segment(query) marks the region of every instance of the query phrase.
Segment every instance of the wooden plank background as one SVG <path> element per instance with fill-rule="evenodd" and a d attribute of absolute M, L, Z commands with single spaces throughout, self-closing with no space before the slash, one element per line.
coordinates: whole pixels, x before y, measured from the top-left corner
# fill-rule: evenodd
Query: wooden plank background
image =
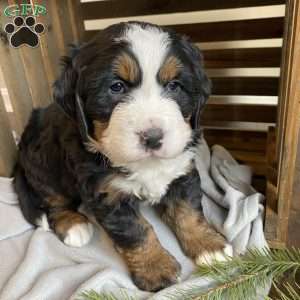
<path fill-rule="evenodd" d="M 239 49 L 226 49 L 208 50 L 202 51 L 203 55 L 205 59 L 205 68 L 228 68 L 267 67 L 280 67 L 281 57 L 281 48 L 277 47 L 275 48 L 261 48 Z"/>
<path fill-rule="evenodd" d="M 287 12 L 283 62 L 282 69 L 283 77 L 282 75 L 280 94 L 280 112 L 281 110 L 278 132 L 278 163 L 279 167 L 278 180 L 278 216 L 277 239 L 281 242 L 286 243 L 291 246 L 300 247 L 299 228 L 300 211 L 299 202 L 299 190 L 300 174 L 299 170 L 300 154 L 300 92 L 299 86 L 300 78 L 300 5 L 299 1 L 290 1 Z"/>
<path fill-rule="evenodd" d="M 11 176 L 13 170 L 14 164 L 16 157 L 16 146 L 13 135 L 10 125 L 8 116 L 5 110 L 4 103 L 0 92 L 0 155 L 0 176 Z"/>
<path fill-rule="evenodd" d="M 269 6 L 285 4 L 285 0 L 251 0 L 239 1 L 235 0 L 221 1 L 216 0 L 204 1 L 192 0 L 188 2 L 175 0 L 134 0 L 129 3 L 122 1 L 100 1 L 83 3 L 79 1 L 39 0 L 31 0 L 32 4 L 44 4 L 47 8 L 48 14 L 37 19 L 46 25 L 46 32 L 40 37 L 41 46 L 33 50 L 25 47 L 13 51 L 6 45 L 1 44 L 0 50 L 5 60 L 3 66 L 10 97 L 14 111 L 9 115 L 17 134 L 21 133 L 32 108 L 46 105 L 52 101 L 52 85 L 59 72 L 59 57 L 68 53 L 67 45 L 75 41 L 86 40 L 94 36 L 98 30 L 84 31 L 84 20 L 107 19 L 136 16 L 158 15 L 226 9 Z M 255 124 L 274 124 L 277 119 L 277 110 L 276 105 L 265 105 L 257 100 L 255 105 L 243 105 L 243 96 L 264 97 L 273 97 L 278 95 L 279 76 L 230 76 L 224 75 L 218 76 L 212 75 L 213 95 L 228 96 L 234 95 L 241 96 L 241 101 L 232 105 L 226 105 L 216 102 L 208 104 L 202 116 L 202 124 L 208 128 L 219 128 L 205 130 L 209 143 L 219 143 L 230 149 L 237 159 L 252 165 L 258 177 L 266 175 L 265 150 L 267 136 L 265 131 L 255 131 L 255 128 L 266 128 L 265 125 L 260 126 Z M 216 19 L 206 23 L 184 24 L 170 24 L 166 26 L 180 33 L 190 36 L 192 41 L 198 43 L 282 38 L 283 32 L 284 16 L 261 17 L 252 19 L 220 21 Z M 205 60 L 205 67 L 211 70 L 217 70 L 211 74 L 217 74 L 218 70 L 254 68 L 280 68 L 281 56 L 281 46 L 260 48 L 207 49 L 203 52 Z M 13 73 L 9 71 L 9 66 L 13 66 L 19 70 L 17 77 L 13 78 Z M 15 0 L 1 1 L 2 7 L 16 2 Z M 247 132 L 247 124 L 254 124 Z M 246 143 L 244 135 L 249 137 Z M 37 64 L 41 67 L 36 68 Z"/>
<path fill-rule="evenodd" d="M 51 1 L 41 0 L 4 0 L 0 2 L 0 20 L 1 28 L 7 23 L 13 21 L 2 13 L 7 6 L 11 5 L 25 3 L 30 4 L 42 4 L 46 6 L 47 10 L 47 15 L 36 18 L 38 22 L 42 22 L 45 26 L 45 31 L 40 37 L 40 46 L 36 48 L 31 48 L 24 46 L 17 49 L 11 48 L 4 33 L 0 42 L 0 66 L 3 74 L 4 82 L 6 88 L 9 96 L 4 106 L 4 100 L 0 97 L 0 162 L 0 176 L 10 176 L 14 163 L 16 151 L 16 145 L 13 137 L 14 135 L 17 141 L 27 123 L 31 112 L 33 108 L 46 106 L 53 101 L 52 96 L 52 85 L 59 72 L 59 62 L 61 56 L 67 54 L 67 49 L 68 45 L 79 37 L 79 33 L 74 31 L 74 19 L 71 23 L 71 17 L 77 13 L 73 8 L 72 2 L 55 0 Z M 5 107 L 9 104 L 12 108 L 13 112 L 7 112 Z"/>
<path fill-rule="evenodd" d="M 222 78 L 211 78 L 213 87 L 212 88 L 212 93 L 215 95 L 261 95 L 278 96 L 278 88 L 279 80 L 278 78 L 264 77 L 234 77 L 236 78 L 228 77 Z"/>
<path fill-rule="evenodd" d="M 262 106 L 240 105 L 207 105 L 204 109 L 203 116 L 202 114 L 201 121 L 203 125 L 208 125 L 210 121 L 226 121 L 255 122 L 259 122 L 276 123 L 276 110 L 277 110 L 276 106 L 268 106 L 260 105 Z"/>
<path fill-rule="evenodd" d="M 277 18 L 259 19 L 249 20 L 218 22 L 195 24 L 171 25 L 165 26 L 172 29 L 180 34 L 184 34 L 190 37 L 192 42 L 208 42 L 242 40 L 244 40 L 274 38 L 279 38 L 283 36 L 283 31 L 284 17 L 279 17 Z M 85 40 L 88 40 L 94 36 L 98 31 L 90 31 L 85 32 Z"/>
<path fill-rule="evenodd" d="M 94 19 L 99 19 L 136 16 L 142 15 L 163 14 L 183 12 L 207 10 L 223 9 L 258 6 L 285 4 L 285 0 L 228 0 L 224 1 L 214 0 L 207 1 L 191 0 L 187 1 L 169 0 L 131 0 L 130 2 L 122 1 L 109 1 L 89 2 L 82 5 L 82 13 L 85 20 Z"/>

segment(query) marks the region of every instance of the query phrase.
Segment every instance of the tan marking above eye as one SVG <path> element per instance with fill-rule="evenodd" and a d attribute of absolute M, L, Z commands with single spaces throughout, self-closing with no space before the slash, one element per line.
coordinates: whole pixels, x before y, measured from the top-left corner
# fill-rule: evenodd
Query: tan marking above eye
<path fill-rule="evenodd" d="M 174 79 L 178 74 L 182 68 L 183 66 L 182 64 L 177 57 L 173 56 L 169 56 L 166 60 L 162 66 L 159 71 L 159 77 L 160 81 L 165 83 L 170 81 Z"/>
<path fill-rule="evenodd" d="M 136 61 L 129 55 L 127 53 L 123 53 L 119 56 L 118 56 L 114 63 L 114 70 L 118 76 L 127 81 L 131 82 L 135 82 L 138 80 L 139 76 L 139 68 Z"/>

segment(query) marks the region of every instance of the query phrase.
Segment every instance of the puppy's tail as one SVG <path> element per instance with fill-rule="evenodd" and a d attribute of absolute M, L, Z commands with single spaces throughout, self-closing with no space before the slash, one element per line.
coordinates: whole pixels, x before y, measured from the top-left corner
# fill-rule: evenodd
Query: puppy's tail
<path fill-rule="evenodd" d="M 39 225 L 39 221 L 44 213 L 41 207 L 42 200 L 34 191 L 28 182 L 25 176 L 24 170 L 21 166 L 17 164 L 14 174 L 15 175 L 14 180 L 14 187 L 16 192 L 18 196 L 20 207 L 24 217 L 28 222 L 36 226 Z"/>

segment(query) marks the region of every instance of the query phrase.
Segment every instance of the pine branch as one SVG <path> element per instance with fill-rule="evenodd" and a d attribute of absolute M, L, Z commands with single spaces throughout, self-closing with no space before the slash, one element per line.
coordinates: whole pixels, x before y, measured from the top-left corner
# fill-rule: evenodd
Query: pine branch
<path fill-rule="evenodd" d="M 291 248 L 293 249 L 280 249 L 272 250 L 266 249 L 258 250 L 256 249 L 248 251 L 244 256 L 238 257 L 222 262 L 215 262 L 211 265 L 202 265 L 198 268 L 197 275 L 210 277 L 220 282 L 228 281 L 232 279 L 232 276 L 237 276 L 233 274 L 257 274 L 263 272 L 274 278 L 275 281 L 288 271 L 292 271 L 293 277 L 300 268 L 300 249 Z"/>
<path fill-rule="evenodd" d="M 300 287 L 296 282 L 294 287 L 289 283 L 283 285 L 283 287 L 284 291 L 278 287 L 276 283 L 273 283 L 274 286 L 281 300 L 300 300 Z M 297 289 L 297 290 L 295 289 L 296 287 Z"/>
<path fill-rule="evenodd" d="M 194 300 L 211 300 L 234 299 L 256 299 L 257 291 L 258 287 L 265 287 L 270 281 L 269 277 L 263 273 L 261 274 L 256 274 L 240 275 L 235 279 L 229 282 L 226 282 L 218 286 L 207 291 L 198 297 L 194 298 Z"/>
<path fill-rule="evenodd" d="M 99 294 L 93 290 L 89 291 L 88 291 L 81 294 L 80 298 L 77 299 L 79 300 L 118 300 L 112 295 L 111 295 L 104 293 Z"/>
<path fill-rule="evenodd" d="M 118 299 L 114 294 L 110 293 L 102 293 L 100 294 L 96 292 L 93 290 L 90 291 L 82 293 L 81 298 L 77 299 L 80 300 L 118 300 Z M 122 297 L 122 300 L 137 300 L 127 294 L 124 291 L 120 293 Z"/>
<path fill-rule="evenodd" d="M 250 250 L 242 257 L 233 258 L 223 262 L 214 262 L 212 266 L 206 265 L 200 266 L 198 272 L 198 276 L 207 276 L 212 278 L 219 283 L 218 287 L 211 290 L 208 294 L 195 298 L 200 300 L 235 299 L 255 299 L 257 288 L 264 289 L 272 279 L 276 282 L 288 271 L 292 272 L 294 277 L 300 266 L 300 250 L 295 249 L 287 250 L 289 249 L 274 250 L 265 249 L 261 250 Z"/>
<path fill-rule="evenodd" d="M 257 291 L 265 288 L 273 281 L 274 286 L 281 300 L 300 300 L 300 293 L 290 284 L 285 284 L 283 290 L 278 287 L 276 283 L 288 272 L 291 273 L 294 281 L 296 273 L 300 270 L 300 249 L 291 248 L 293 249 L 285 249 L 271 250 L 267 249 L 259 250 L 251 250 L 241 257 L 235 257 L 224 262 L 214 262 L 210 265 L 204 265 L 200 266 L 196 274 L 198 276 L 202 276 L 214 279 L 217 284 L 217 286 L 206 291 L 196 286 L 192 286 L 187 289 L 182 290 L 178 289 L 174 294 L 169 295 L 169 299 L 179 299 L 183 300 L 187 299 L 202 300 L 216 300 L 233 299 L 240 300 L 257 299 Z M 111 294 L 98 294 L 92 291 L 82 295 L 84 300 L 119 300 Z M 134 300 L 134 298 L 124 295 L 121 299 Z M 299 291 L 300 289 L 296 282 L 295 286 Z M 267 297 L 265 298 L 271 300 L 271 298 Z"/>

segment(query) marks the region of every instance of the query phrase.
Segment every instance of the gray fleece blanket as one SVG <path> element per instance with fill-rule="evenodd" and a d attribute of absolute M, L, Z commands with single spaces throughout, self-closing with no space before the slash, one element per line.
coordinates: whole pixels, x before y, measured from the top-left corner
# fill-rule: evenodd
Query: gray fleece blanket
<path fill-rule="evenodd" d="M 79 295 L 84 291 L 92 289 L 99 292 L 113 292 L 119 299 L 123 299 L 123 291 L 139 299 L 168 299 L 169 295 L 175 293 L 178 288 L 187 289 L 193 285 L 204 291 L 214 285 L 213 281 L 203 278 L 192 276 L 195 267 L 190 259 L 183 254 L 176 239 L 170 230 L 156 215 L 151 207 L 142 207 L 142 212 L 145 217 L 153 226 L 162 245 L 175 256 L 182 267 L 181 283 L 154 294 L 138 290 L 132 281 L 124 263 L 114 249 L 111 241 L 101 227 L 95 224 L 94 236 L 89 244 L 81 248 L 72 248 L 65 245 L 50 231 L 46 231 L 41 228 L 35 229 L 25 221 L 20 211 L 16 195 L 12 188 L 12 179 L 6 178 L 0 178 L 0 300 L 51 300 L 80 299 Z M 267 246 L 264 236 L 262 218 L 264 197 L 251 187 L 251 172 L 250 167 L 239 165 L 223 147 L 217 145 L 209 149 L 204 139 L 197 149 L 196 163 L 202 182 L 201 187 L 204 193 L 202 203 L 205 216 L 210 223 L 227 238 L 228 242 L 232 245 L 235 255 L 242 254 L 249 247 L 263 248 Z"/>

